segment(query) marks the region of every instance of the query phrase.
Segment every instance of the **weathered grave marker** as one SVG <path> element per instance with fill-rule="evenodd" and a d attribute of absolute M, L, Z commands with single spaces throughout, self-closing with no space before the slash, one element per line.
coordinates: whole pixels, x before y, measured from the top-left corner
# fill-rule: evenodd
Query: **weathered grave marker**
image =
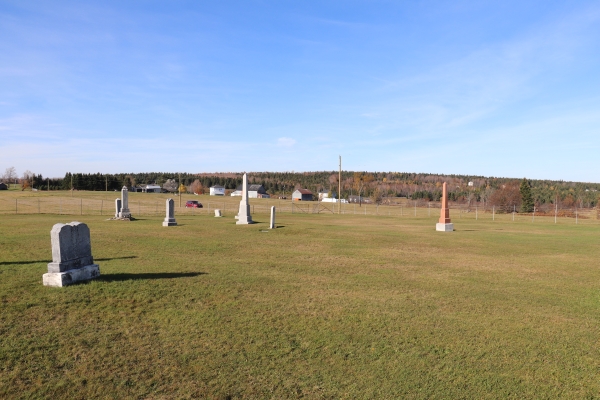
<path fill-rule="evenodd" d="M 166 200 L 166 216 L 162 224 L 164 226 L 174 226 L 178 225 L 174 217 L 174 200 L 170 198 Z"/>
<path fill-rule="evenodd" d="M 43 275 L 43 285 L 48 286 L 60 287 L 83 281 L 94 279 L 100 275 L 99 266 L 94 263 L 91 251 L 90 231 L 86 224 L 74 221 L 68 224 L 63 224 L 59 223 L 54 225 L 51 231 L 52 257 L 52 262 L 48 264 L 48 273 Z"/>
<path fill-rule="evenodd" d="M 121 200 L 122 199 L 119 198 L 115 199 L 115 218 L 119 218 L 119 214 L 121 210 Z"/>
<path fill-rule="evenodd" d="M 123 186 L 123 187 L 121 191 L 121 209 L 118 215 L 119 218 L 131 218 L 131 213 L 128 206 L 128 190 L 126 186 Z"/>
<path fill-rule="evenodd" d="M 271 209 L 270 225 L 270 229 L 274 229 L 275 227 L 275 206 L 272 206 Z"/>

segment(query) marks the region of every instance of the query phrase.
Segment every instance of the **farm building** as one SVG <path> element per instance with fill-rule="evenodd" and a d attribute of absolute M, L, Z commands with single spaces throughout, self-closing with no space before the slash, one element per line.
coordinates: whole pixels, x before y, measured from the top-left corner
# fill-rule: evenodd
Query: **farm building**
<path fill-rule="evenodd" d="M 372 203 L 372 200 L 369 198 L 367 198 L 355 195 L 351 195 L 349 196 L 348 197 L 348 202 L 351 203 L 368 203 L 366 204 Z"/>
<path fill-rule="evenodd" d="M 268 198 L 270 197 L 267 193 L 263 186 L 258 184 L 250 184 L 252 185 L 248 185 L 248 197 L 251 198 Z M 231 196 L 241 196 L 242 194 L 242 185 L 239 185 L 234 192 L 231 193 Z"/>
<path fill-rule="evenodd" d="M 224 196 L 225 194 L 225 187 L 219 185 L 215 185 L 210 187 L 210 196 Z"/>
<path fill-rule="evenodd" d="M 141 191 L 145 193 L 160 193 L 162 192 L 162 188 L 160 186 L 153 184 L 149 184 L 145 185 L 142 185 L 141 187 Z"/>
<path fill-rule="evenodd" d="M 306 189 L 298 189 L 293 192 L 292 196 L 292 200 L 295 201 L 312 201 L 313 199 L 313 193 L 310 191 Z"/>
<path fill-rule="evenodd" d="M 0 190 L 8 190 L 8 186 L 4 183 L 0 183 Z"/>
<path fill-rule="evenodd" d="M 153 184 L 143 184 L 141 185 L 133 186 L 127 189 L 131 192 L 135 192 L 154 193 L 161 193 L 162 191 L 161 187 L 157 185 Z"/>

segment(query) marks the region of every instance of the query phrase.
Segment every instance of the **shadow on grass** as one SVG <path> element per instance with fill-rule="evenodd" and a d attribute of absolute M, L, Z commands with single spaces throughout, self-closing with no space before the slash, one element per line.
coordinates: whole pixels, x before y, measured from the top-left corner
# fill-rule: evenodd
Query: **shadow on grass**
<path fill-rule="evenodd" d="M 122 257 L 102 258 L 95 258 L 94 261 L 107 261 L 123 259 L 133 259 L 138 257 L 136 256 L 124 256 Z"/>
<path fill-rule="evenodd" d="M 11 265 L 28 264 L 45 263 L 49 263 L 53 260 L 39 260 L 35 261 L 16 261 L 0 262 L 0 266 L 5 265 Z"/>
<path fill-rule="evenodd" d="M 102 274 L 94 280 L 99 280 L 109 282 L 133 280 L 141 280 L 164 279 L 182 278 L 189 277 L 193 277 L 206 274 L 208 274 L 204 272 L 190 272 L 186 273 L 137 273 L 139 274 L 131 273 L 109 274 Z"/>

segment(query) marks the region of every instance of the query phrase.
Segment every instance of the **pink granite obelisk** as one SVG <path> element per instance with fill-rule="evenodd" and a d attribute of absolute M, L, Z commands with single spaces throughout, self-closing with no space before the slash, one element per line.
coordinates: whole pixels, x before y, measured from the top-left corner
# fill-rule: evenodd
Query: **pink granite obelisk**
<path fill-rule="evenodd" d="M 447 184 L 445 181 L 443 184 L 442 203 L 440 217 L 438 222 L 436 225 L 436 231 L 450 232 L 454 230 L 451 221 L 449 214 L 448 201 L 447 188 Z"/>

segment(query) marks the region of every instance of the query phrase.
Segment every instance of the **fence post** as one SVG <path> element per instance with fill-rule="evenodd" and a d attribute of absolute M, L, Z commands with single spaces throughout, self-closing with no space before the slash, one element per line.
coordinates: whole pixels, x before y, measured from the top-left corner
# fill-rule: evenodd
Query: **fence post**
<path fill-rule="evenodd" d="M 80 198 L 80 215 L 84 215 L 82 213 L 82 198 Z"/>
<path fill-rule="evenodd" d="M 578 223 L 578 215 L 577 208 L 575 208 L 576 220 L 576 226 Z"/>
<path fill-rule="evenodd" d="M 532 222 L 534 222 L 535 212 L 535 206 L 534 209 L 532 213 Z"/>
<path fill-rule="evenodd" d="M 41 214 L 40 205 L 40 200 L 38 197 L 38 214 Z"/>
<path fill-rule="evenodd" d="M 476 220 L 478 220 L 478 208 L 476 205 Z"/>
<path fill-rule="evenodd" d="M 59 199 L 59 215 L 63 214 L 62 213 L 62 199 L 63 198 Z"/>
<path fill-rule="evenodd" d="M 493 206 L 493 221 L 495 221 L 495 206 Z"/>
<path fill-rule="evenodd" d="M 103 214 L 103 198 L 101 201 L 101 208 L 100 213 L 102 217 Z"/>
<path fill-rule="evenodd" d="M 15 199 L 15 214 L 18 214 L 18 199 Z"/>
<path fill-rule="evenodd" d="M 416 218 L 416 211 L 417 213 L 416 206 L 416 202 L 415 200 L 414 207 L 414 215 Z"/>
<path fill-rule="evenodd" d="M 138 201 L 138 215 L 141 215 L 141 212 L 140 201 Z"/>
<path fill-rule="evenodd" d="M 430 217 L 430 202 L 428 202 L 428 217 Z"/>

